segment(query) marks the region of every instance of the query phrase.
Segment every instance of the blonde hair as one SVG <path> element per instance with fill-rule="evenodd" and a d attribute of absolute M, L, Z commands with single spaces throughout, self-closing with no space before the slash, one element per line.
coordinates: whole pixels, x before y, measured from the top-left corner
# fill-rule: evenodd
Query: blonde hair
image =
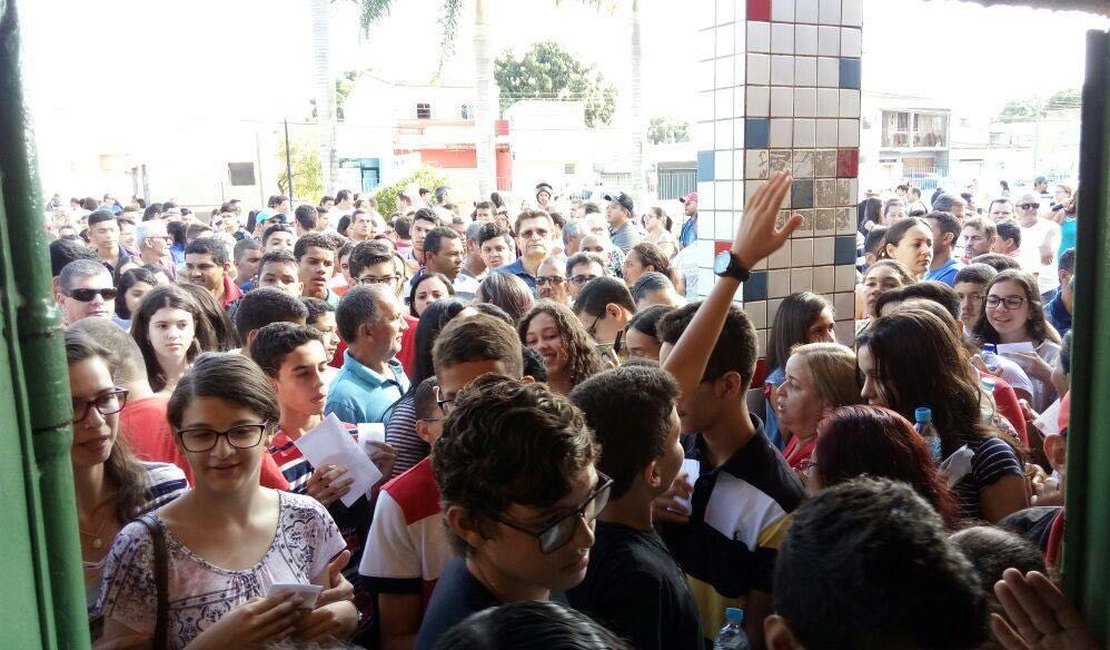
<path fill-rule="evenodd" d="M 797 356 L 805 361 L 809 368 L 816 389 L 821 399 L 828 408 L 859 404 L 863 403 L 860 393 L 861 388 L 857 368 L 856 355 L 852 349 L 838 343 L 820 342 L 798 345 L 791 349 L 791 357 Z"/>

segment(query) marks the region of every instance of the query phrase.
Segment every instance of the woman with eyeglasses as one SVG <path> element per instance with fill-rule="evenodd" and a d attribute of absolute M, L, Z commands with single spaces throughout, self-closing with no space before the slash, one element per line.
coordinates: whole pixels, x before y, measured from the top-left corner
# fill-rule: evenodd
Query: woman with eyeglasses
<path fill-rule="evenodd" d="M 175 285 L 167 285 L 155 288 L 144 298 L 133 318 L 131 333 L 142 352 L 151 386 L 155 392 L 168 396 L 200 352 L 217 348 L 215 338 L 207 319 L 193 297 L 182 288 Z"/>
<path fill-rule="evenodd" d="M 184 473 L 174 465 L 166 463 L 143 463 L 136 460 L 124 440 L 118 437 L 119 415 L 126 403 L 128 392 L 115 385 L 109 370 L 108 352 L 84 334 L 69 330 L 65 336 L 70 391 L 73 405 L 73 436 L 71 454 L 87 603 L 91 618 L 96 618 L 95 604 L 105 557 L 117 533 L 127 522 L 176 498 L 188 488 Z"/>
<path fill-rule="evenodd" d="M 420 318 L 430 304 L 447 297 L 454 297 L 456 293 L 452 283 L 446 276 L 440 273 L 425 273 L 412 286 L 409 296 L 409 303 L 410 315 L 415 318 Z"/>
<path fill-rule="evenodd" d="M 1060 336 L 1047 320 L 1037 284 L 1030 275 L 1018 270 L 1006 270 L 996 275 L 987 287 L 983 310 L 974 328 L 974 334 L 981 344 L 1014 344 L 1027 343 L 1031 349 L 1024 351 L 1000 351 L 1021 366 L 1028 376 L 1033 387 L 1033 409 L 1040 414 L 1058 397 L 1051 376 L 1060 354 Z"/>
<path fill-rule="evenodd" d="M 548 372 L 548 384 L 555 392 L 566 396 L 577 384 L 605 369 L 602 359 L 585 327 L 568 307 L 549 301 L 539 301 L 520 319 L 517 328 L 521 341 L 526 347 L 533 348 L 542 355 Z"/>
<path fill-rule="evenodd" d="M 165 630 L 165 648 L 217 648 L 261 647 L 288 637 L 304 643 L 349 638 L 358 623 L 358 613 L 349 598 L 349 590 L 333 588 L 336 573 L 350 560 L 343 539 L 328 511 L 312 497 L 260 487 L 260 466 L 281 411 L 263 372 L 251 360 L 236 354 L 211 353 L 202 355 L 179 384 L 169 402 L 167 413 L 178 447 L 194 470 L 194 489 L 153 513 L 146 521 L 129 524 L 118 535 L 107 558 L 99 603 L 104 619 L 104 645 L 112 647 L 157 644 L 156 633 Z M 326 590 L 311 604 L 292 590 L 269 591 L 276 584 L 318 585 Z M 161 587 L 154 560 L 159 547 L 152 534 L 160 536 L 166 571 Z M 159 614 L 159 589 L 168 606 Z"/>

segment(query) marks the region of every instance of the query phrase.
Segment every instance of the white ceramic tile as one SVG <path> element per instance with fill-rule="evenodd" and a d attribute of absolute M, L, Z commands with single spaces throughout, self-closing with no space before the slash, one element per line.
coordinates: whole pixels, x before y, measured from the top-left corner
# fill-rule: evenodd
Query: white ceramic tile
<path fill-rule="evenodd" d="M 818 237 L 813 240 L 813 264 L 819 266 L 832 264 L 834 259 L 834 252 L 835 240 L 831 237 Z"/>
<path fill-rule="evenodd" d="M 799 239 L 791 242 L 791 260 L 793 265 L 797 267 L 812 266 L 813 262 L 813 239 Z"/>
<path fill-rule="evenodd" d="M 757 182 L 752 182 L 750 183 L 745 183 L 745 189 L 744 193 L 745 197 L 744 203 L 745 205 L 749 204 L 752 198 L 756 192 L 763 183 Z"/>
<path fill-rule="evenodd" d="M 745 153 L 745 171 L 744 176 L 746 179 L 761 180 L 768 178 L 768 150 L 764 149 L 748 149 Z"/>
<path fill-rule="evenodd" d="M 714 94 L 714 116 L 716 119 L 729 118 L 733 117 L 733 88 L 717 89 Z"/>
<path fill-rule="evenodd" d="M 853 26 L 858 27 L 862 25 L 863 0 L 843 0 L 842 11 L 842 24 L 849 26 Z"/>
<path fill-rule="evenodd" d="M 817 86 L 835 88 L 839 86 L 839 59 L 828 57 L 818 57 Z"/>
<path fill-rule="evenodd" d="M 839 116 L 842 118 L 855 118 L 860 116 L 860 91 L 852 89 L 841 89 L 839 92 Z"/>
<path fill-rule="evenodd" d="M 823 25 L 839 25 L 841 14 L 841 0 L 819 0 L 820 7 L 819 12 L 819 22 Z"/>
<path fill-rule="evenodd" d="M 718 239 L 725 239 L 731 231 L 731 218 L 728 212 L 717 212 L 714 219 L 715 227 L 715 237 Z"/>
<path fill-rule="evenodd" d="M 818 117 L 837 117 L 839 114 L 839 97 L 838 90 L 834 88 L 817 88 L 816 95 L 817 108 L 816 113 Z"/>
<path fill-rule="evenodd" d="M 836 316 L 844 318 L 846 316 L 850 318 L 854 315 L 855 309 L 855 293 L 854 292 L 846 292 L 836 293 L 833 298 L 833 305 Z"/>
<path fill-rule="evenodd" d="M 697 46 L 698 60 L 708 60 L 714 58 L 715 54 L 715 28 L 712 28 L 698 34 L 697 39 Z"/>
<path fill-rule="evenodd" d="M 715 180 L 731 179 L 733 177 L 732 172 L 732 150 L 726 150 L 715 152 L 714 171 Z"/>
<path fill-rule="evenodd" d="M 754 328 L 759 329 L 766 329 L 771 325 L 767 320 L 767 314 L 766 301 L 751 301 L 744 304 L 743 309 L 745 313 L 749 318 Z"/>
<path fill-rule="evenodd" d="M 787 86 L 794 86 L 794 56 L 784 55 L 772 55 L 771 60 L 770 81 L 772 85 Z"/>
<path fill-rule="evenodd" d="M 733 208 L 740 211 L 745 204 L 745 199 L 744 190 L 746 183 L 739 181 L 733 182 Z"/>
<path fill-rule="evenodd" d="M 817 26 L 813 25 L 797 24 L 795 27 L 795 53 L 803 55 L 816 55 L 818 44 L 818 31 Z"/>
<path fill-rule="evenodd" d="M 835 291 L 852 291 L 856 283 L 856 270 L 854 265 L 841 265 L 836 267 L 835 276 Z"/>
<path fill-rule="evenodd" d="M 736 117 L 743 117 L 746 113 L 746 87 L 739 85 L 734 90 L 733 101 L 734 107 L 734 111 L 733 115 Z"/>
<path fill-rule="evenodd" d="M 829 26 L 823 25 L 819 27 L 818 48 L 818 52 L 820 56 L 835 57 L 840 56 L 840 28 L 835 26 Z"/>
<path fill-rule="evenodd" d="M 734 65 L 733 56 L 725 56 L 715 60 L 715 83 L 717 88 L 729 87 L 734 85 Z"/>
<path fill-rule="evenodd" d="M 780 54 L 794 54 L 794 40 L 795 36 L 794 25 L 789 23 L 773 23 L 771 26 L 771 43 L 770 52 Z"/>
<path fill-rule="evenodd" d="M 837 131 L 837 120 L 833 119 L 818 119 L 816 122 L 816 134 L 815 143 L 817 147 L 836 147 L 838 144 Z"/>
<path fill-rule="evenodd" d="M 794 22 L 795 13 L 794 9 L 795 5 L 795 0 L 771 0 L 771 17 L 773 21 L 784 22 Z"/>
<path fill-rule="evenodd" d="M 848 57 L 862 57 L 861 29 L 852 27 L 846 27 L 841 29 L 841 56 Z"/>
<path fill-rule="evenodd" d="M 733 0 L 716 0 L 716 23 L 718 25 L 732 22 L 735 18 L 735 8 L 737 3 Z M 703 1 L 697 4 L 709 4 Z"/>
<path fill-rule="evenodd" d="M 716 87 L 714 81 L 714 63 L 711 59 L 707 61 L 699 61 L 695 66 L 695 86 L 698 91 L 705 91 L 714 89 Z"/>
<path fill-rule="evenodd" d="M 796 261 L 792 261 L 794 266 L 791 270 L 791 291 L 793 293 L 812 290 L 814 275 L 813 269 L 804 267 L 800 268 Z"/>
<path fill-rule="evenodd" d="M 747 24 L 747 37 L 746 46 L 748 52 L 759 52 L 766 53 L 770 51 L 770 23 L 759 21 L 749 21 Z"/>
<path fill-rule="evenodd" d="M 790 294 L 790 272 L 784 268 L 776 270 L 773 269 L 768 272 L 768 297 L 773 298 L 783 298 Z"/>
<path fill-rule="evenodd" d="M 795 56 L 795 86 L 816 86 L 817 80 L 817 58 L 809 56 Z"/>
<path fill-rule="evenodd" d="M 803 149 L 795 149 L 793 153 L 791 166 L 794 178 L 814 178 L 814 151 Z"/>
<path fill-rule="evenodd" d="M 795 22 L 802 23 L 817 24 L 819 16 L 819 8 L 818 4 L 819 0 L 796 0 L 795 11 Z"/>
<path fill-rule="evenodd" d="M 732 189 L 730 181 L 719 181 L 715 183 L 715 197 L 718 219 L 723 216 L 723 222 L 726 226 L 724 233 L 725 238 L 730 234 L 731 228 Z M 717 232 L 717 237 L 722 238 L 722 232 Z"/>
<path fill-rule="evenodd" d="M 696 114 L 700 120 L 710 120 L 714 119 L 714 91 L 698 92 L 697 99 Z"/>
<path fill-rule="evenodd" d="M 747 116 L 764 117 L 769 116 L 770 98 L 770 91 L 769 87 L 763 86 L 749 86 L 745 87 Z"/>
<path fill-rule="evenodd" d="M 793 116 L 793 101 L 794 89 L 790 87 L 772 87 L 770 94 L 770 115 L 773 117 L 789 117 Z"/>
<path fill-rule="evenodd" d="M 775 318 L 777 314 L 777 311 L 783 301 L 781 300 L 767 300 L 767 306 L 768 318 L 769 322 L 773 323 Z"/>
<path fill-rule="evenodd" d="M 791 146 L 792 140 L 792 124 L 793 120 L 789 119 L 770 119 L 769 145 L 773 148 L 787 148 Z"/>
<path fill-rule="evenodd" d="M 737 149 L 732 152 L 733 161 L 732 166 L 733 174 L 733 178 L 738 180 L 744 178 L 745 162 L 745 151 L 741 149 Z M 735 206 L 735 201 L 732 202 Z"/>
<path fill-rule="evenodd" d="M 735 27 L 731 23 L 717 28 L 716 39 L 715 56 L 720 57 L 729 55 L 735 53 L 734 44 L 734 37 Z"/>
<path fill-rule="evenodd" d="M 699 196 L 699 213 L 703 210 L 713 210 L 715 206 L 713 199 L 713 183 L 710 181 L 697 182 L 697 189 Z"/>
<path fill-rule="evenodd" d="M 733 120 L 732 130 L 733 132 L 733 147 L 737 149 L 742 149 L 744 146 L 744 122 L 743 118 L 737 118 Z M 738 88 L 736 92 L 740 93 L 742 91 Z"/>
<path fill-rule="evenodd" d="M 756 339 L 757 347 L 757 357 L 761 358 L 766 356 L 768 334 L 768 330 L 756 330 L 757 341 Z"/>
<path fill-rule="evenodd" d="M 854 204 L 858 203 L 862 198 L 859 193 L 859 183 L 858 178 L 848 178 L 849 192 L 850 196 L 853 197 L 851 203 Z"/>
<path fill-rule="evenodd" d="M 851 119 L 840 119 L 838 129 L 839 133 L 838 138 L 838 147 L 856 147 L 860 146 L 860 124 L 859 120 Z"/>
<path fill-rule="evenodd" d="M 732 148 L 732 119 L 717 120 L 714 127 L 715 135 L 713 148 L 717 150 L 723 150 Z"/>
<path fill-rule="evenodd" d="M 738 47 L 736 51 L 736 56 L 733 57 L 734 65 L 734 75 L 733 73 L 734 82 L 738 85 L 743 85 L 745 82 L 747 70 L 746 65 L 747 59 L 745 51 L 742 47 Z"/>
<path fill-rule="evenodd" d="M 816 116 L 816 94 L 817 90 L 813 88 L 799 88 L 794 88 L 794 111 L 796 116 L 801 117 L 812 117 Z"/>
<path fill-rule="evenodd" d="M 854 345 L 855 337 L 855 320 L 847 320 L 836 322 L 836 337 L 837 341 L 844 345 L 851 347 Z M 854 309 L 852 313 L 854 314 Z"/>
<path fill-rule="evenodd" d="M 835 284 L 835 276 L 834 267 L 830 266 L 820 266 L 814 268 L 814 274 L 813 291 L 822 294 L 832 294 Z"/>
<path fill-rule="evenodd" d="M 766 54 L 750 53 L 747 56 L 747 68 L 746 83 L 748 86 L 755 85 L 769 85 L 770 81 L 770 56 Z"/>
<path fill-rule="evenodd" d="M 708 2 L 696 2 L 695 23 L 698 29 L 702 30 L 708 27 L 712 27 L 717 24 L 714 11 L 715 10 L 714 3 Z M 699 34 L 698 37 L 701 38 L 704 34 Z M 710 33 L 710 41 L 712 34 Z"/>
<path fill-rule="evenodd" d="M 815 120 L 809 119 L 797 119 L 794 121 L 793 134 L 793 141 L 792 146 L 800 148 L 803 147 L 814 147 L 815 143 Z"/>
<path fill-rule="evenodd" d="M 768 262 L 768 268 L 773 269 L 784 269 L 790 267 L 790 250 L 786 247 L 782 247 L 770 255 Z"/>
<path fill-rule="evenodd" d="M 698 150 L 712 149 L 714 145 L 713 132 L 713 121 L 697 122 L 694 127 L 694 136 L 693 140 Z"/>

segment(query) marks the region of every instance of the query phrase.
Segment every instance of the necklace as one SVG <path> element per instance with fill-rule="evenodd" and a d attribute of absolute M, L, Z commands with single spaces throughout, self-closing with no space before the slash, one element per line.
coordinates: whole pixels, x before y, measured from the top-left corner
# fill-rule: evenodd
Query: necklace
<path fill-rule="evenodd" d="M 95 531 L 91 533 L 79 527 L 79 533 L 82 535 L 91 539 L 91 545 L 93 549 L 98 550 L 104 546 L 104 542 L 101 536 L 101 534 L 110 517 L 101 517 L 100 522 Z M 100 508 L 106 504 L 102 504 L 94 509 L 92 514 L 95 515 Z"/>

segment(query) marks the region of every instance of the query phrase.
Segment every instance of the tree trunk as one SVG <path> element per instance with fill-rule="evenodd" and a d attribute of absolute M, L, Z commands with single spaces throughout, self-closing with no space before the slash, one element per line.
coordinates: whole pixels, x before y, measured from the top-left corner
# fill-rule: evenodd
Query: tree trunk
<path fill-rule="evenodd" d="M 478 193 L 481 200 L 485 200 L 497 188 L 496 177 L 494 130 L 498 104 L 497 90 L 494 81 L 494 70 L 493 59 L 490 54 L 490 38 L 486 12 L 487 0 L 476 0 L 474 48 L 475 56 L 475 126 Z"/>
<path fill-rule="evenodd" d="M 644 132 L 642 114 L 642 90 L 641 71 L 642 51 L 639 0 L 632 0 L 631 69 L 631 89 L 630 106 L 631 120 L 630 129 L 631 143 L 632 191 L 639 201 L 644 199 L 639 196 L 645 186 L 645 176 L 643 163 L 644 151 Z"/>
<path fill-rule="evenodd" d="M 312 23 L 313 69 L 314 83 L 316 87 L 316 104 L 320 161 L 323 190 L 326 193 L 333 191 L 336 175 L 336 158 L 335 154 L 336 140 L 335 83 L 330 68 L 330 0 L 311 0 Z M 300 197 L 312 203 L 316 202 L 322 197 Z"/>

